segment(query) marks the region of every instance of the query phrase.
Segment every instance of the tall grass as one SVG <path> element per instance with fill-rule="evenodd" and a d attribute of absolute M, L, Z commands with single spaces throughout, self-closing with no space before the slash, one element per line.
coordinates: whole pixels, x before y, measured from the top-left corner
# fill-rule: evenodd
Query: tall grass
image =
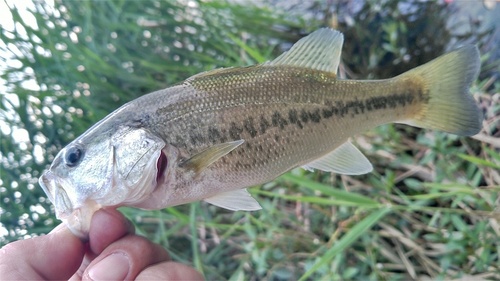
<path fill-rule="evenodd" d="M 210 280 L 328 280 L 371 279 L 375 280 L 444 279 L 500 279 L 500 226 L 499 222 L 500 160 L 500 82 L 494 71 L 497 61 L 489 65 L 471 91 L 485 114 L 482 131 L 474 137 L 466 138 L 399 125 L 388 125 L 375 128 L 352 139 L 375 165 L 373 173 L 355 177 L 296 169 L 269 183 L 248 189 L 264 208 L 256 212 L 230 212 L 201 202 L 155 211 L 120 208 L 135 225 L 138 233 L 166 247 L 173 259 L 194 266 Z M 22 129 L 30 135 L 23 145 L 6 135 L 1 138 L 1 222 L 8 232 L 0 241 L 3 245 L 11 240 L 46 233 L 58 223 L 53 216 L 53 210 L 36 184 L 36 177 L 62 146 L 120 104 L 143 94 L 180 81 L 192 74 L 217 67 L 240 66 L 263 62 L 276 56 L 281 46 L 288 46 L 302 34 L 324 24 L 313 19 L 308 20 L 267 8 L 221 2 L 195 1 L 195 8 L 183 2 L 141 1 L 57 1 L 55 13 L 40 0 L 34 13 L 39 29 L 25 26 L 27 37 L 16 31 L 2 31 L 2 40 L 22 49 L 21 67 L 9 69 L 3 76 L 19 102 L 2 93 L 1 121 L 10 126 L 11 132 Z M 396 76 L 390 65 L 397 65 L 398 71 L 419 63 L 418 58 L 407 64 L 399 60 L 412 45 L 414 33 L 419 30 L 427 37 L 444 22 L 436 17 L 427 25 L 426 14 L 446 14 L 445 8 L 416 1 L 423 8 L 414 15 L 419 19 L 411 22 L 411 15 L 402 15 L 390 7 L 398 1 L 387 1 L 382 10 L 376 10 L 377 1 L 366 1 L 357 15 L 350 12 L 348 3 L 338 1 L 334 10 L 341 12 L 337 26 L 347 34 L 340 74 L 344 76 Z M 40 86 L 39 90 L 26 89 L 21 82 L 27 79 L 35 79 Z M 442 52 L 443 42 L 436 40 L 432 56 Z M 23 16 L 11 6 L 14 20 L 22 24 Z M 33 154 L 40 146 L 46 158 L 37 160 Z M 355 25 L 348 25 L 347 15 L 354 15 Z M 47 50 L 52 56 L 44 56 L 34 46 Z M 449 34 L 440 29 L 444 41 L 450 39 Z M 381 19 L 384 29 L 374 29 Z M 419 49 L 410 49 L 413 59 Z M 72 31 L 79 40 L 74 42 Z"/>

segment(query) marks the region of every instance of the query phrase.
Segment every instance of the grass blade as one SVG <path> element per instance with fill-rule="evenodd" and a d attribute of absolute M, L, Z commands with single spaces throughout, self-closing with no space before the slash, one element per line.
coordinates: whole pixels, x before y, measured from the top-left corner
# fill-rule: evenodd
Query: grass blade
<path fill-rule="evenodd" d="M 484 159 L 469 155 L 463 154 L 458 154 L 459 157 L 463 159 L 479 166 L 492 167 L 490 168 L 499 169 L 500 171 L 500 165 L 494 163 Z"/>
<path fill-rule="evenodd" d="M 189 225 L 192 238 L 191 241 L 191 245 L 193 253 L 193 258 L 194 266 L 197 270 L 203 274 L 203 266 L 200 255 L 199 250 L 198 240 L 197 223 L 197 211 L 199 204 L 200 203 L 194 203 L 190 205 L 190 223 Z"/>
<path fill-rule="evenodd" d="M 240 39 L 235 36 L 228 34 L 228 37 L 241 48 L 246 52 L 258 63 L 262 63 L 266 61 L 267 61 L 267 59 L 255 49 L 254 49 L 249 46 L 244 42 Z"/>
<path fill-rule="evenodd" d="M 341 190 L 333 188 L 330 186 L 317 182 L 311 180 L 306 178 L 297 176 L 287 173 L 280 177 L 277 181 L 283 180 L 291 182 L 298 185 L 302 187 L 308 188 L 315 191 L 318 191 L 326 195 L 334 197 L 338 200 L 341 201 L 351 202 L 356 205 L 361 206 L 376 206 L 380 204 L 378 202 L 368 197 L 362 195 Z"/>
<path fill-rule="evenodd" d="M 367 204 L 354 201 L 350 200 L 336 199 L 325 198 L 316 196 L 306 196 L 298 195 L 300 196 L 292 195 L 281 194 L 260 190 L 253 190 L 252 193 L 258 194 L 270 197 L 277 197 L 286 200 L 309 203 L 320 205 L 341 206 L 359 207 L 368 208 L 378 208 L 384 204 L 377 203 L 373 204 L 371 203 Z"/>
<path fill-rule="evenodd" d="M 333 258 L 351 245 L 362 235 L 367 231 L 381 219 L 390 212 L 391 208 L 382 208 L 372 213 L 357 224 L 339 240 L 325 253 L 323 257 L 312 266 L 308 271 L 304 273 L 299 280 L 306 280 L 310 276 L 323 265 L 332 261 Z"/>

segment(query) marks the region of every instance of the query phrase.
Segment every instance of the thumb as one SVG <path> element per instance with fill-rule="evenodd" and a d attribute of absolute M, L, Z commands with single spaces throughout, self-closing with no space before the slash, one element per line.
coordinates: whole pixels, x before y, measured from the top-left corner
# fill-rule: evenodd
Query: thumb
<path fill-rule="evenodd" d="M 200 273 L 191 267 L 177 262 L 167 261 L 149 267 L 144 270 L 137 276 L 136 280 L 167 280 L 165 281 L 174 280 L 193 280 L 191 281 L 200 280 L 205 280 L 201 273 Z"/>
<path fill-rule="evenodd" d="M 3 247 L 0 251 L 0 272 L 2 272 L 2 278 L 14 280 L 43 279 L 67 279 L 72 276 L 81 264 L 85 251 L 85 245 L 64 226 L 61 224 L 48 234 L 44 236 L 21 240 L 9 244 Z"/>

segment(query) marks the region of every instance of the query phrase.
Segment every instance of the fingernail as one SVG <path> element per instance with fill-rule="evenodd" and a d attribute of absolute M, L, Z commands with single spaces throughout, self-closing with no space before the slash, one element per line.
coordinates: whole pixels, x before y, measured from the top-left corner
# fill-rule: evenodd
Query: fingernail
<path fill-rule="evenodd" d="M 128 274 L 130 266 L 128 256 L 124 253 L 120 252 L 116 252 L 106 257 L 100 261 L 90 269 L 88 275 L 93 280 L 123 280 Z"/>

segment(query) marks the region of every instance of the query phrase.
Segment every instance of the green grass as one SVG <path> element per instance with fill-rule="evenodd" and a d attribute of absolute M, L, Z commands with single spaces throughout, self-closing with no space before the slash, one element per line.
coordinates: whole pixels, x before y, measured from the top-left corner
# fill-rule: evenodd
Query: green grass
<path fill-rule="evenodd" d="M 210 280 L 323 280 L 500 279 L 500 137 L 500 76 L 484 74 L 473 88 L 474 96 L 485 113 L 484 129 L 479 135 L 467 138 L 400 125 L 381 126 L 354 138 L 352 142 L 364 152 L 374 165 L 373 173 L 355 177 L 296 169 L 269 183 L 248 189 L 264 208 L 256 212 L 231 212 L 200 202 L 154 211 L 125 208 L 120 209 L 136 226 L 136 232 L 167 248 L 173 259 L 194 266 Z M 35 181 L 47 163 L 23 162 L 30 157 L 38 135 L 47 136 L 46 142 L 39 143 L 48 157 L 55 155 L 62 146 L 120 104 L 139 95 L 180 81 L 197 72 L 222 67 L 261 63 L 273 57 L 277 42 L 291 41 L 325 23 L 292 15 L 290 20 L 276 10 L 265 10 L 247 5 L 235 5 L 221 1 L 196 1 L 201 7 L 204 24 L 196 25 L 182 3 L 174 1 L 101 1 L 85 2 L 63 1 L 73 23 L 67 28 L 56 18 L 41 20 L 51 13 L 43 12 L 37 14 L 40 30 L 27 28 L 27 32 L 43 39 L 42 46 L 54 54 L 49 58 L 33 52 L 34 62 L 21 57 L 22 66 L 33 68 L 40 82 L 50 87 L 46 90 L 35 92 L 13 87 L 20 100 L 15 120 L 9 120 L 13 127 L 26 128 L 31 138 L 29 149 L 19 149 L 18 143 L 0 137 L 4 162 L 1 170 L 2 222 L 10 232 L 0 243 L 49 231 L 58 223 L 51 209 L 38 213 L 25 206 L 50 206 Z M 440 54 L 451 38 L 443 24 L 448 12 L 442 14 L 443 6 L 414 1 L 427 9 L 415 9 L 418 25 L 410 14 L 406 19 L 387 6 L 397 6 L 397 1 L 386 1 L 382 10 L 378 1 L 367 1 L 351 26 L 342 21 L 350 9 L 339 9 L 339 24 L 346 37 L 340 74 L 383 77 L 399 73 L 412 65 L 393 61 L 403 57 L 402 50 L 408 50 L 414 65 Z M 37 46 L 35 36 L 0 34 L 5 42 Z M 44 114 L 55 103 L 67 112 L 69 107 L 83 110 L 85 115 Z M 71 32 L 72 25 L 84 27 L 78 45 L 60 34 Z M 72 94 L 75 89 L 83 92 L 82 80 L 89 84 L 93 95 L 76 99 Z M 172 47 L 175 40 L 194 43 L 201 51 Z M 67 59 L 63 52 L 54 49 L 54 42 L 64 42 L 74 59 Z M 419 40 L 432 43 L 430 53 L 419 47 L 416 39 L 436 38 L 441 40 Z M 176 26 L 186 27 L 194 24 L 199 33 L 176 32 Z M 159 25 L 151 28 L 137 25 L 138 19 L 147 19 Z M 134 73 L 122 68 L 122 62 L 134 62 Z M 484 73 L 498 67 L 497 63 L 483 66 Z M 87 70 L 82 72 L 74 70 L 84 62 Z M 139 36 L 146 31 L 156 35 L 149 38 Z M 392 16 L 379 16 L 383 9 L 391 12 Z M 170 54 L 156 51 L 165 47 L 170 47 Z M 14 18 L 22 22 L 22 16 L 14 11 Z M 120 34 L 115 38 L 108 36 L 113 32 Z M 110 53 L 109 44 L 118 49 Z M 5 102 L 0 110 L 10 107 Z M 10 74 L 20 74 L 14 68 Z M 159 9 L 149 8 L 158 3 Z M 89 43 L 85 37 L 95 38 Z"/>
<path fill-rule="evenodd" d="M 498 211 L 500 186 L 499 160 L 500 154 L 496 143 L 489 143 L 470 138 L 461 138 L 443 133 L 396 125 L 377 128 L 353 139 L 374 164 L 375 170 L 371 174 L 355 177 L 318 172 L 311 173 L 298 168 L 265 185 L 251 188 L 250 192 L 262 204 L 263 210 L 255 212 L 231 212 L 203 203 L 195 203 L 154 212 L 126 209 L 125 213 L 136 223 L 141 233 L 166 246 L 175 259 L 192 265 L 203 273 L 210 280 L 344 280 L 348 279 L 399 280 L 426 278 L 446 280 L 458 278 L 478 278 L 500 279 L 500 215 Z M 499 103 L 490 99 L 489 109 L 485 124 L 491 131 L 485 130 L 480 134 L 487 136 L 498 124 Z M 476 97 L 483 103 L 489 98 L 485 93 L 475 92 Z"/>
<path fill-rule="evenodd" d="M 210 280 L 344 280 L 348 279 L 403 280 L 426 278 L 445 280 L 459 278 L 478 279 L 483 278 L 500 279 L 500 215 L 498 211 L 500 186 L 500 146 L 494 134 L 498 135 L 500 103 L 491 96 L 498 95 L 500 84 L 500 80 L 489 94 L 477 86 L 473 94 L 486 110 L 484 129 L 477 137 L 463 138 L 435 131 L 423 130 L 401 125 L 381 126 L 353 139 L 373 163 L 376 170 L 368 175 L 355 177 L 318 172 L 312 173 L 297 168 L 270 183 L 250 189 L 251 194 L 262 204 L 263 210 L 255 212 L 231 212 L 200 202 L 153 212 L 126 209 L 125 213 L 135 222 L 141 233 L 164 245 L 176 260 L 193 265 Z M 240 40 L 237 45 L 256 61 L 262 61 L 265 56 L 247 46 Z"/>

